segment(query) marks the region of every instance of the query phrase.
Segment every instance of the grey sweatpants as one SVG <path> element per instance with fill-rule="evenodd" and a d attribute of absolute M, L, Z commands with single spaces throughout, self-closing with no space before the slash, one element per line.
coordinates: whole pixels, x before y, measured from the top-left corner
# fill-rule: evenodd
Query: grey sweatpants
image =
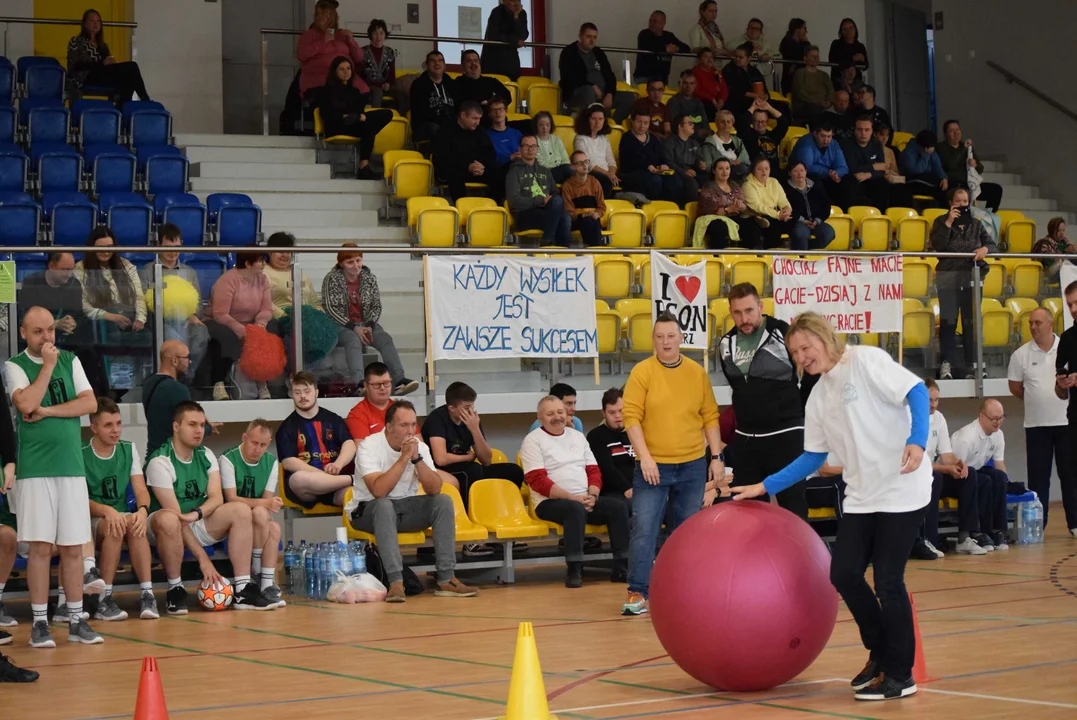
<path fill-rule="evenodd" d="M 372 329 L 372 345 L 380 355 L 384 364 L 388 367 L 394 387 L 400 383 L 404 377 L 404 370 L 392 336 L 378 324 L 373 324 Z M 361 382 L 364 377 L 364 367 L 363 344 L 359 336 L 355 331 L 348 328 L 342 328 L 338 334 L 338 344 L 344 348 L 348 367 L 356 382 Z"/>
<path fill-rule="evenodd" d="M 397 537 L 398 532 L 417 532 L 432 526 L 437 583 L 447 582 L 454 577 L 455 557 L 455 519 L 453 501 L 447 494 L 432 495 L 421 495 L 397 499 L 383 498 L 360 503 L 351 515 L 351 524 L 355 529 L 374 534 L 384 567 L 390 583 L 402 580 L 403 563 Z"/>

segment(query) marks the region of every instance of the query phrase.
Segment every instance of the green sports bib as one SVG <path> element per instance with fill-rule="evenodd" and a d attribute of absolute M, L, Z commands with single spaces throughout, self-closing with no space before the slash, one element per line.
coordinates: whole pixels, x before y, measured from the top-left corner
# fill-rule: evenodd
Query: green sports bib
<path fill-rule="evenodd" d="M 237 496 L 252 499 L 260 498 L 265 490 L 277 458 L 268 453 L 264 453 L 256 465 L 250 465 L 242 456 L 240 446 L 230 450 L 223 455 L 231 464 L 234 469 Z"/>
<path fill-rule="evenodd" d="M 132 443 L 122 440 L 113 450 L 111 458 L 105 459 L 98 456 L 89 441 L 84 445 L 82 451 L 85 469 L 89 500 L 108 506 L 120 512 L 127 512 L 127 491 L 130 484 L 130 476 L 133 459 Z"/>
<path fill-rule="evenodd" d="M 16 478 L 21 479 L 44 477 L 84 477 L 83 455 L 80 450 L 82 443 L 79 418 L 45 418 L 32 423 L 24 421 L 21 414 L 17 414 L 17 447 Z M 77 395 L 73 375 L 74 354 L 62 349 L 41 402 L 42 407 L 58 406 L 75 399 Z M 22 369 L 31 383 L 36 380 L 42 369 L 42 364 L 34 361 L 23 352 L 8 361 Z"/>
<path fill-rule="evenodd" d="M 176 457 L 171 437 L 166 443 L 151 454 L 150 461 L 158 457 L 166 457 L 171 464 L 175 473 L 174 490 L 182 513 L 188 513 L 203 505 L 208 499 L 208 476 L 210 462 L 203 447 L 195 448 L 191 462 L 182 462 Z M 154 496 L 151 506 L 151 511 L 156 511 L 161 507 Z"/>

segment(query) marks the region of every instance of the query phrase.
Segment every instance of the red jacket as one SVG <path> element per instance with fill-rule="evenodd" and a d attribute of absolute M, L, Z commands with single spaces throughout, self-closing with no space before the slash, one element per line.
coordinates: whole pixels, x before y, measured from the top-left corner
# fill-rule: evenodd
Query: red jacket
<path fill-rule="evenodd" d="M 720 72 L 716 70 L 710 72 L 697 64 L 692 70 L 697 81 L 697 85 L 694 96 L 709 105 L 713 105 L 716 99 L 720 99 L 723 103 L 728 99 L 729 91 Z"/>

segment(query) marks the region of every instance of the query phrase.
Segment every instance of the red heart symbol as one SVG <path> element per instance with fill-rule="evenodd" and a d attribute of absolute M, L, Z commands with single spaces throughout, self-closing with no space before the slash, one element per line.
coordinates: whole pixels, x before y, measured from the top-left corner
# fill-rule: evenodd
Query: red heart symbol
<path fill-rule="evenodd" d="M 701 282 L 699 278 L 694 276 L 680 276 L 675 281 L 675 285 L 687 302 L 691 303 L 699 292 L 701 286 Z"/>

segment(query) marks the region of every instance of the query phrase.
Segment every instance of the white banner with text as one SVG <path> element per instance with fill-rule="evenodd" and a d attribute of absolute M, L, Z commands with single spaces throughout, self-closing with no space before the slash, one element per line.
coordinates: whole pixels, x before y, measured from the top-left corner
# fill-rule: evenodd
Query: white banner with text
<path fill-rule="evenodd" d="M 656 319 L 661 312 L 668 312 L 676 318 L 684 335 L 682 348 L 706 350 L 708 346 L 708 330 L 706 272 L 706 261 L 686 266 L 675 263 L 663 254 L 651 251 L 650 258 L 652 309 L 652 320 Z"/>
<path fill-rule="evenodd" d="M 902 332 L 903 267 L 901 254 L 872 257 L 830 255 L 814 261 L 785 256 L 774 257 L 772 268 L 775 317 L 787 321 L 806 311 L 813 311 L 827 317 L 838 333 L 855 333 Z"/>

